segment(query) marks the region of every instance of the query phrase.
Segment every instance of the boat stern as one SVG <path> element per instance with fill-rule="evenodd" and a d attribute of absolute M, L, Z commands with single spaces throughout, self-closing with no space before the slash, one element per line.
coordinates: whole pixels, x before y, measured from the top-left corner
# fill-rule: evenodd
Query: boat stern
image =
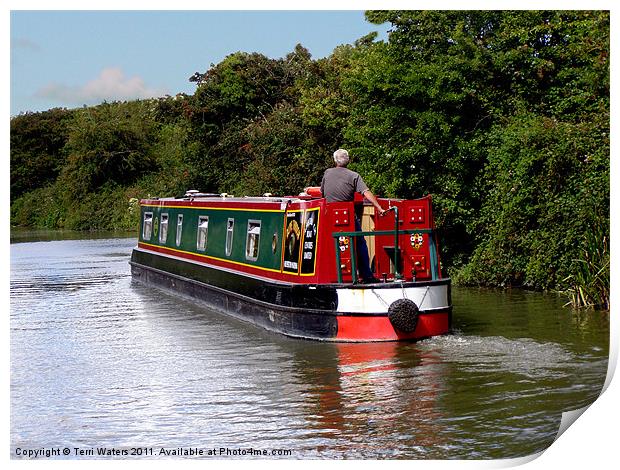
<path fill-rule="evenodd" d="M 391 341 L 411 339 L 418 339 L 450 333 L 452 311 L 450 290 L 451 286 L 449 277 L 437 281 L 419 282 L 400 282 L 357 285 L 337 289 L 338 298 L 337 319 L 338 327 L 336 341 Z"/>

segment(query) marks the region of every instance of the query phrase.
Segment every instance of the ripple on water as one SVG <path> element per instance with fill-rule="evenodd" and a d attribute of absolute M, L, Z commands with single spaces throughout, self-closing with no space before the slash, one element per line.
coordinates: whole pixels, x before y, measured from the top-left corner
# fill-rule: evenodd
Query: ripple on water
<path fill-rule="evenodd" d="M 606 340 L 591 329 L 602 325 L 594 321 L 577 323 L 535 295 L 510 300 L 502 295 L 458 292 L 455 317 L 463 318 L 460 334 L 434 338 L 417 343 L 332 344 L 287 338 L 209 311 L 199 304 L 132 282 L 127 261 L 135 240 L 79 240 L 11 245 L 11 446 L 164 446 L 290 448 L 294 458 L 463 458 L 515 457 L 540 450 L 553 440 L 562 410 L 578 407 L 598 394 L 606 373 Z M 536 332 L 529 329 L 524 318 L 535 303 Z M 466 312 L 467 302 L 478 307 L 486 303 L 491 314 Z M 557 330 L 558 321 L 569 338 L 565 342 L 548 332 Z"/>

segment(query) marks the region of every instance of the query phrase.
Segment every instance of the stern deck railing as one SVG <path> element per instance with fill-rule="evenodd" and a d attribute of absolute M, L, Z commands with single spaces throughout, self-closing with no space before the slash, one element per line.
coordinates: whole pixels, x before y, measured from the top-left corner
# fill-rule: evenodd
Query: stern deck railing
<path fill-rule="evenodd" d="M 398 226 L 399 222 L 398 211 L 398 207 L 392 207 L 387 211 L 395 211 L 395 226 L 394 230 L 365 231 L 341 232 L 333 232 L 332 235 L 335 244 L 336 262 L 336 267 L 338 283 L 343 283 L 342 267 L 339 240 L 340 237 L 348 237 L 356 240 L 349 244 L 351 251 L 351 267 L 352 283 L 356 284 L 358 280 L 356 263 L 357 259 L 356 243 L 357 237 L 366 236 L 377 236 L 394 235 L 394 251 L 393 258 L 394 274 L 394 281 L 402 280 L 403 276 L 399 271 L 399 248 L 398 246 L 400 234 L 409 234 L 420 233 L 429 234 L 429 244 L 431 272 L 431 279 L 438 279 L 436 248 L 433 229 L 407 229 L 401 230 Z"/>

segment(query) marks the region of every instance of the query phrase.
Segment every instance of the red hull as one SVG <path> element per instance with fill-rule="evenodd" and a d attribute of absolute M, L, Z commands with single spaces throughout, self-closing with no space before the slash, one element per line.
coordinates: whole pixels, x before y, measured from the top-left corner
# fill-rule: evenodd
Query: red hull
<path fill-rule="evenodd" d="M 368 317 L 352 316 L 338 316 L 338 332 L 335 339 L 339 341 L 361 342 L 370 341 L 388 341 L 413 340 L 450 333 L 450 312 L 442 312 L 440 313 L 420 314 L 417 327 L 413 333 L 407 333 L 401 332 L 395 329 L 387 316 Z"/>

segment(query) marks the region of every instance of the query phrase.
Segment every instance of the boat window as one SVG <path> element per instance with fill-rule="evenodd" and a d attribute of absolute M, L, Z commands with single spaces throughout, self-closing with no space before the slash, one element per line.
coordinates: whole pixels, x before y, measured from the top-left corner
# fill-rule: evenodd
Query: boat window
<path fill-rule="evenodd" d="M 183 216 L 183 214 L 178 214 L 177 220 L 176 241 L 176 245 L 180 247 L 182 236 Z"/>
<path fill-rule="evenodd" d="M 233 242 L 234 222 L 234 218 L 228 218 L 227 222 L 227 226 L 226 243 L 225 250 L 226 256 L 230 256 L 232 252 Z"/>
<path fill-rule="evenodd" d="M 160 244 L 165 244 L 167 240 L 168 226 L 168 221 L 169 217 L 167 213 L 163 213 L 165 214 L 161 214 L 160 227 L 159 240 Z"/>
<path fill-rule="evenodd" d="M 209 220 L 209 216 L 200 216 L 198 221 L 197 244 L 197 249 L 200 251 L 205 251 L 207 246 L 208 228 Z"/>
<path fill-rule="evenodd" d="M 258 259 L 259 245 L 261 225 L 261 220 L 248 220 L 248 226 L 246 242 L 246 260 L 256 261 Z"/>
<path fill-rule="evenodd" d="M 150 240 L 151 238 L 152 229 L 153 213 L 151 212 L 147 212 L 144 214 L 143 231 L 142 236 L 143 240 Z"/>

